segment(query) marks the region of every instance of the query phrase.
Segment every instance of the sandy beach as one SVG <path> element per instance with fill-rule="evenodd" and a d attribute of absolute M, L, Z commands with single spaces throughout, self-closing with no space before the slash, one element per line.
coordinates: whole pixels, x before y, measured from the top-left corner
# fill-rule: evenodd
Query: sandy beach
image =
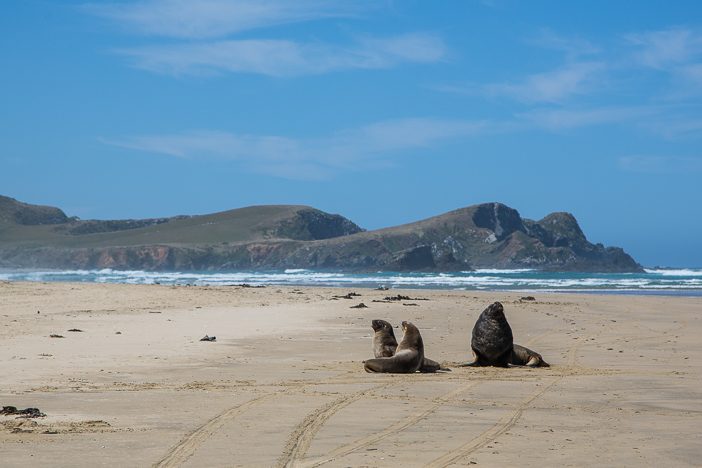
<path fill-rule="evenodd" d="M 0 415 L 1 466 L 192 466 L 507 466 L 700 466 L 702 462 L 702 344 L 702 298 L 531 293 L 537 301 L 521 301 L 521 293 L 423 290 L 354 290 L 361 296 L 337 300 L 352 289 L 273 287 L 260 288 L 56 283 L 0 282 L 0 406 L 38 407 L 47 417 L 31 419 Z M 551 364 L 551 368 L 458 368 L 439 374 L 388 375 L 364 373 L 362 361 L 372 357 L 370 320 L 380 317 L 396 325 L 406 319 L 420 327 L 427 356 L 450 367 L 470 359 L 470 332 L 479 313 L 493 301 L 502 301 L 517 343 L 536 349 Z M 413 300 L 373 302 L 400 293 Z M 216 342 L 199 341 L 204 335 L 216 336 Z M 350 308 L 362 301 L 368 308 Z"/>

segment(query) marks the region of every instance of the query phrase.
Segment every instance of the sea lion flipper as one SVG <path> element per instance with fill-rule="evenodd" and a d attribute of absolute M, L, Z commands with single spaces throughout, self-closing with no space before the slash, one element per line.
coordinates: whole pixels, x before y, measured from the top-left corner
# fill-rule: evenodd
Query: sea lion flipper
<path fill-rule="evenodd" d="M 370 373 L 409 373 L 417 371 L 417 361 L 420 357 L 416 351 L 407 350 L 402 352 L 401 352 L 392 357 L 369 359 L 364 362 L 364 369 Z"/>
<path fill-rule="evenodd" d="M 431 359 L 424 357 L 423 363 L 419 369 L 420 373 L 434 373 L 443 370 L 449 370 L 451 369 L 442 368 L 441 364 Z"/>
<path fill-rule="evenodd" d="M 479 367 L 483 365 L 481 364 L 476 360 L 477 361 L 473 361 L 460 364 L 456 365 L 456 367 Z"/>
<path fill-rule="evenodd" d="M 473 357 L 473 361 L 471 361 L 461 364 L 457 365 L 457 367 L 479 367 L 485 365 L 481 363 L 480 355 L 478 354 L 474 348 L 471 348 L 472 353 Z"/>
<path fill-rule="evenodd" d="M 532 356 L 528 363 L 527 362 L 526 366 L 531 367 L 550 367 L 550 365 L 546 362 L 539 356 Z"/>
<path fill-rule="evenodd" d="M 550 365 L 544 361 L 540 354 L 530 349 L 514 343 L 513 352 L 510 361 L 511 364 L 531 367 L 550 367 Z"/>

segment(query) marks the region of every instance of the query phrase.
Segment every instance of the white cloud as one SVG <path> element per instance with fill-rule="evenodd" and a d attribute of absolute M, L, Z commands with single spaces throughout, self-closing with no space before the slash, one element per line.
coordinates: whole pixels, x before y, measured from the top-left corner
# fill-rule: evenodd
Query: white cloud
<path fill-rule="evenodd" d="M 340 131 L 325 137 L 304 139 L 265 135 L 246 135 L 217 131 L 194 131 L 178 134 L 149 135 L 108 140 L 103 138 L 103 143 L 130 149 L 188 159 L 218 159 L 238 162 L 250 171 L 292 179 L 324 179 L 342 171 L 385 166 L 394 158 L 455 139 L 467 138 L 496 130 L 488 122 L 423 118 L 382 121 L 359 128 Z"/>
<path fill-rule="evenodd" d="M 546 103 L 553 104 L 561 104 L 575 96 L 586 94 L 605 81 L 604 74 L 606 67 L 603 62 L 580 62 L 578 63 L 571 63 L 552 71 L 530 75 L 520 82 L 508 83 L 494 83 L 484 84 L 472 83 L 435 85 L 431 88 L 439 91 L 468 96 L 504 97 L 516 100 L 526 104 Z"/>
<path fill-rule="evenodd" d="M 570 61 L 582 56 L 596 54 L 600 53 L 600 49 L 587 40 L 577 37 L 568 37 L 559 35 L 552 31 L 547 29 L 542 29 L 538 34 L 533 37 L 528 39 L 527 42 L 533 45 L 544 48 L 564 52 Z"/>
<path fill-rule="evenodd" d="M 577 109 L 538 109 L 518 114 L 519 118 L 539 127 L 551 130 L 558 130 L 607 124 L 627 124 L 641 122 L 660 112 L 658 108 L 650 106 L 639 106 L 627 107 L 608 107 Z"/>
<path fill-rule="evenodd" d="M 670 29 L 626 35 L 625 39 L 637 49 L 634 55 L 636 61 L 645 66 L 658 69 L 665 69 L 669 67 L 689 62 L 702 53 L 702 35 L 690 29 L 684 28 L 672 28 Z"/>
<path fill-rule="evenodd" d="M 295 76 L 317 74 L 346 69 L 380 69 L 392 67 L 404 63 L 432 63 L 442 60 L 446 55 L 446 47 L 441 39 L 427 34 L 408 34 L 387 38 L 362 38 L 352 45 L 346 46 L 317 43 L 306 43 L 284 40 L 232 40 L 138 47 L 117 51 L 133 59 L 134 66 L 154 72 L 171 74 L 236 73 L 252 73 L 273 76 Z"/>
<path fill-rule="evenodd" d="M 94 15 L 104 17 L 116 22 L 131 31 L 143 34 L 169 37 L 195 39 L 223 37 L 244 31 L 291 23 L 336 17 L 347 17 L 357 15 L 363 8 L 363 4 L 346 2 L 337 0 L 144 0 L 128 3 L 92 3 L 84 5 L 84 10 Z"/>
<path fill-rule="evenodd" d="M 135 67 L 159 73 L 176 74 L 252 73 L 273 76 L 293 76 L 317 74 L 346 69 L 383 69 L 406 63 L 433 63 L 444 59 L 447 53 L 442 39 L 430 34 L 411 33 L 389 37 L 358 37 L 346 45 L 324 41 L 305 41 L 280 38 L 239 38 L 231 37 L 245 31 L 278 26 L 283 24 L 344 17 L 354 17 L 377 6 L 367 0 L 352 2 L 341 0 L 139 0 L 131 2 L 88 3 L 82 6 L 84 12 L 106 18 L 121 26 L 128 32 L 179 39 L 175 41 L 151 43 L 115 50 L 119 54 L 130 57 Z"/>
<path fill-rule="evenodd" d="M 530 75 L 522 83 L 498 83 L 483 85 L 481 91 L 490 96 L 505 96 L 529 103 L 540 102 L 559 103 L 575 95 L 582 94 L 591 89 L 597 82 L 604 68 L 604 64 L 600 62 L 582 62 L 568 64 L 558 69 L 552 71 Z"/>
<path fill-rule="evenodd" d="M 626 171 L 633 172 L 657 174 L 668 174 L 698 172 L 702 172 L 702 158 L 690 157 L 668 156 L 627 156 L 619 159 L 619 164 L 620 168 Z"/>

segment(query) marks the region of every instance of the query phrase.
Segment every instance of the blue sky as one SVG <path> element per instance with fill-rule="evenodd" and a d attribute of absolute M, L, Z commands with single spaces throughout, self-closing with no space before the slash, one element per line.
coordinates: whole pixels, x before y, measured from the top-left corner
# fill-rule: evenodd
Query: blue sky
<path fill-rule="evenodd" d="M 155 0 L 92 2 L 17 0 L 0 5 L 0 193 L 31 203 L 54 205 L 82 218 L 135 218 L 207 213 L 255 204 L 305 204 L 344 215 L 368 229 L 409 222 L 475 203 L 499 201 L 516 208 L 523 216 L 538 219 L 553 211 L 572 211 L 591 241 L 622 246 L 644 265 L 702 266 L 702 3 L 696 2 L 426 1 L 327 1 Z"/>

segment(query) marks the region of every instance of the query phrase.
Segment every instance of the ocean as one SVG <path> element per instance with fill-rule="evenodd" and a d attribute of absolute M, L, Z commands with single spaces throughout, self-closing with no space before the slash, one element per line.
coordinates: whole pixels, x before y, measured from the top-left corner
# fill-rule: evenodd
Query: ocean
<path fill-rule="evenodd" d="M 185 272 L 167 272 L 125 271 L 108 269 L 96 270 L 70 270 L 16 271 L 0 270 L 0 281 L 42 281 L 143 284 L 188 285 L 194 286 L 247 284 L 252 285 L 325 286 L 369 288 L 428 288 L 432 289 L 530 291 L 666 295 L 702 296 L 702 269 L 696 268 L 673 269 L 665 268 L 648 269 L 643 273 L 601 273 L 547 272 L 525 269 L 510 270 L 488 269 L 448 273 L 392 272 L 357 273 L 295 269 L 280 271 Z"/>

